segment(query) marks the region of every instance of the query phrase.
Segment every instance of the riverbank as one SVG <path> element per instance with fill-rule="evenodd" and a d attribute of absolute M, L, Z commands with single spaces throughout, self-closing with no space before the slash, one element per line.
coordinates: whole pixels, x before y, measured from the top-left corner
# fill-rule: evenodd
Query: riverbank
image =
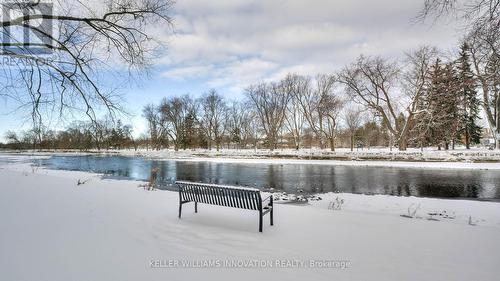
<path fill-rule="evenodd" d="M 147 191 L 140 187 L 141 182 L 105 180 L 99 175 L 80 172 L 58 171 L 33 168 L 26 164 L 7 164 L 0 167 L 0 244 L 0 270 L 3 280 L 70 280 L 74 279 L 97 280 L 192 280 L 196 278 L 228 280 L 282 279 L 295 280 L 331 280 L 336 278 L 355 280 L 495 280 L 500 273 L 500 204 L 492 202 L 346 194 L 328 194 L 306 206 L 276 204 L 275 226 L 269 226 L 266 218 L 263 234 L 257 231 L 257 217 L 255 212 L 204 205 L 200 205 L 198 214 L 187 204 L 181 220 L 177 218 L 178 196 L 174 191 Z M 310 265 L 310 260 L 324 261 L 335 260 L 340 268 L 315 268 L 301 267 L 303 262 Z M 244 261 L 255 261 L 246 265 L 254 268 L 215 268 L 215 261 L 229 261 L 244 267 Z M 183 268 L 174 261 L 191 261 L 195 268 Z M 342 202 L 340 210 L 332 210 L 331 201 Z M 261 267 L 268 264 L 281 265 L 272 267 Z"/>
<path fill-rule="evenodd" d="M 212 150 L 184 150 L 176 151 L 167 149 L 156 151 L 142 149 L 136 150 L 93 150 L 84 152 L 75 150 L 37 151 L 3 151 L 3 154 L 8 153 L 41 157 L 49 157 L 53 155 L 118 155 L 134 157 L 142 157 L 151 159 L 164 160 L 203 161 L 235 163 L 301 164 L 361 166 L 411 168 L 454 169 L 467 169 L 500 170 L 500 151 L 480 149 L 461 149 L 446 151 L 434 149 L 426 149 L 422 151 L 415 149 L 409 149 L 405 151 L 390 150 L 385 148 L 350 152 L 348 149 L 339 149 L 334 152 L 326 150 L 278 150 L 274 151 L 264 150 L 237 150 L 225 149 L 220 151 Z"/>
<path fill-rule="evenodd" d="M 363 162 L 422 162 L 426 163 L 439 162 L 491 163 L 500 163 L 500 151 L 481 149 L 476 149 L 468 150 L 464 149 L 450 150 L 446 151 L 428 148 L 422 151 L 418 149 L 411 148 L 405 151 L 391 150 L 387 148 L 357 149 L 354 151 L 344 148 L 340 148 L 335 151 L 315 149 L 304 149 L 300 150 L 284 149 L 280 149 L 272 151 L 263 149 L 259 150 L 244 150 L 224 149 L 219 151 L 202 149 L 192 150 L 181 150 L 177 151 L 171 150 L 150 151 L 142 150 L 135 151 L 129 150 L 122 150 L 116 152 L 122 155 L 138 155 L 163 159 L 172 158 L 215 158 L 238 159 L 275 159 L 298 160 L 325 160 L 336 161 L 336 163 Z"/>

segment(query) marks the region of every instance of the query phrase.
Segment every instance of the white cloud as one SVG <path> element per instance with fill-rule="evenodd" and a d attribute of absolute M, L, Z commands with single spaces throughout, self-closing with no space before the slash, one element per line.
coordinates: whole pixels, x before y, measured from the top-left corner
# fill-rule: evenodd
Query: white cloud
<path fill-rule="evenodd" d="M 212 87 L 226 87 L 235 86 L 241 88 L 245 88 L 248 84 L 257 83 L 266 78 L 271 72 L 277 68 L 276 64 L 268 61 L 252 58 L 253 59 L 235 61 L 221 67 L 216 71 L 215 76 L 209 84 Z"/>
<path fill-rule="evenodd" d="M 349 1 L 312 0 L 308 1 L 292 0 L 261 1 L 253 0 L 219 0 L 207 1 L 185 0 L 176 3 L 176 35 L 168 39 L 169 51 L 167 57 L 158 60 L 166 69 L 162 76 L 171 79 L 178 79 L 200 78 L 207 81 L 207 87 L 225 87 L 233 91 L 239 91 L 247 85 L 263 80 L 275 79 L 289 72 L 301 73 L 314 75 L 318 72 L 329 72 L 339 68 L 353 60 L 362 53 L 369 55 L 401 56 L 406 51 L 424 44 L 429 44 L 444 48 L 450 48 L 456 44 L 456 31 L 452 26 L 438 25 L 432 27 L 409 23 L 418 12 L 423 1 L 380 0 L 376 1 L 353 0 Z"/>
<path fill-rule="evenodd" d="M 175 80 L 179 81 L 183 81 L 189 78 L 200 78 L 198 77 L 209 75 L 213 67 L 209 65 L 207 66 L 196 66 L 178 67 L 171 70 L 166 71 L 161 74 L 161 76 L 169 78 Z"/>

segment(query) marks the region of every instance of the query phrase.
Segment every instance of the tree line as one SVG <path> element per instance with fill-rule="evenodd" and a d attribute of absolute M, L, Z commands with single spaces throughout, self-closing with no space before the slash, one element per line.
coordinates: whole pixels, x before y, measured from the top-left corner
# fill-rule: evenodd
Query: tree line
<path fill-rule="evenodd" d="M 2 147 L 10 149 L 70 149 L 77 149 L 81 151 L 108 149 L 117 149 L 132 148 L 137 149 L 141 144 L 141 139 L 134 139 L 132 135 L 132 125 L 124 125 L 119 119 L 115 122 L 110 118 L 106 118 L 95 122 L 87 121 L 74 122 L 64 130 L 57 131 L 46 128 L 38 129 L 39 127 L 24 131 L 17 132 L 13 131 L 7 131 L 5 135 L 6 143 Z"/>
<path fill-rule="evenodd" d="M 335 73 L 310 76 L 289 73 L 281 80 L 249 85 L 244 91 L 244 99 L 230 100 L 213 88 L 197 98 L 191 95 L 165 97 L 157 104 L 149 104 L 143 108 L 142 114 L 147 124 L 147 133 L 136 139 L 132 138 L 132 127 L 108 118 L 92 122 L 75 122 L 63 131 L 35 129 L 18 134 L 10 131 L 5 136 L 9 148 L 78 149 L 82 150 L 97 149 L 145 148 L 158 150 L 167 148 L 180 149 L 264 148 L 272 150 L 280 148 L 290 148 L 297 149 L 315 147 L 335 151 L 337 146 L 355 148 L 382 146 L 404 150 L 408 147 L 422 147 L 436 146 L 440 149 L 452 149 L 458 144 L 469 147 L 480 142 L 483 132 L 480 120 L 481 110 L 489 110 L 497 117 L 498 107 L 493 103 L 487 103 L 479 97 L 480 81 L 473 69 L 475 63 L 470 45 L 463 42 L 456 58 L 444 60 L 437 49 L 426 46 L 406 53 L 403 60 L 397 61 L 379 56 L 361 56 Z M 491 55 L 485 70 L 489 77 L 492 89 L 498 86 L 498 59 Z M 499 99 L 492 90 L 492 100 Z"/>
<path fill-rule="evenodd" d="M 313 77 L 304 75 L 290 74 L 278 81 L 264 82 L 249 86 L 245 89 L 243 100 L 230 101 L 213 89 L 196 99 L 189 95 L 164 98 L 158 105 L 150 104 L 144 108 L 143 113 L 148 125 L 149 144 L 154 150 L 173 146 L 175 150 L 200 147 L 220 149 L 223 143 L 241 148 L 265 147 L 272 150 L 283 147 L 299 149 L 306 146 L 329 147 L 333 152 L 338 144 L 348 143 L 352 151 L 355 146 L 370 146 L 373 142 L 364 134 L 380 136 L 376 144 L 407 150 L 407 146 L 420 147 L 436 146 L 445 149 L 453 148 L 457 144 L 462 144 L 469 148 L 480 141 L 483 129 L 480 123 L 481 109 L 497 112 L 494 104 L 485 104 L 478 96 L 479 80 L 472 69 L 471 48 L 464 42 L 457 57 L 446 62 L 441 58 L 437 49 L 425 46 L 406 54 L 404 61 L 398 62 L 379 56 L 370 57 L 361 56 L 335 74 L 319 74 Z M 487 65 L 495 66 L 499 63 L 493 55 Z M 498 76 L 498 71 L 492 68 L 488 75 Z"/>

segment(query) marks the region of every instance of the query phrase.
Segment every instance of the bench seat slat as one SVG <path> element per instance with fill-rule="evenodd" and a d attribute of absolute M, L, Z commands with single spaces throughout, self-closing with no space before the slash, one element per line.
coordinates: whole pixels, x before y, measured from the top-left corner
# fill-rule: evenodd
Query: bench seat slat
<path fill-rule="evenodd" d="M 246 209 L 250 209 L 249 195 L 251 194 L 248 193 L 243 193 L 242 196 L 244 204 L 244 208 Z"/>
<path fill-rule="evenodd" d="M 227 206 L 225 193 L 223 189 L 219 188 L 218 189 L 218 190 L 222 206 Z"/>
<path fill-rule="evenodd" d="M 254 199 L 253 193 L 248 193 L 247 195 L 249 199 L 248 203 L 249 207 L 249 209 L 252 209 L 253 211 L 254 207 L 253 206 L 255 198 Z"/>
<path fill-rule="evenodd" d="M 214 205 L 219 205 L 219 197 L 217 193 L 217 189 L 215 188 L 211 188 L 210 191 L 210 196 L 212 196 L 212 201 Z"/>
<path fill-rule="evenodd" d="M 243 204 L 245 204 L 245 209 L 250 209 L 250 193 L 248 192 L 246 192 L 242 194 L 243 198 Z"/>
<path fill-rule="evenodd" d="M 210 194 L 210 188 L 206 187 L 204 187 L 204 197 L 207 204 L 214 204 L 211 201 L 212 196 L 211 198 Z"/>
<path fill-rule="evenodd" d="M 193 186 L 189 185 L 188 187 L 189 193 L 189 197 L 190 197 L 192 201 L 196 201 L 196 195 L 195 190 Z"/>
<path fill-rule="evenodd" d="M 240 208 L 246 209 L 245 201 L 244 192 L 243 194 L 242 192 L 241 197 L 239 197 L 240 203 L 241 208 L 240 206 Z"/>
<path fill-rule="evenodd" d="M 242 208 L 249 209 L 249 205 L 248 198 L 249 193 L 245 192 L 244 191 L 241 195 L 241 198 L 243 202 L 243 204 Z"/>
<path fill-rule="evenodd" d="M 252 201 L 252 210 L 257 210 L 257 196 L 254 196 L 258 194 L 259 193 L 254 193 L 256 192 L 250 194 L 250 195 L 252 198 L 251 203 Z"/>
<path fill-rule="evenodd" d="M 250 201 L 249 194 L 250 193 L 244 193 L 243 196 L 244 208 L 246 209 L 250 209 L 250 204 L 249 199 Z"/>
<path fill-rule="evenodd" d="M 235 192 L 235 196 L 236 195 L 234 199 L 235 201 L 236 206 L 239 208 L 241 208 L 241 204 L 239 202 L 239 198 L 241 198 L 241 197 L 243 193 L 243 192 L 236 190 Z"/>
<path fill-rule="evenodd" d="M 259 193 L 253 193 L 252 196 L 253 197 L 252 200 L 252 207 L 254 210 L 258 210 L 257 205 L 257 196 L 261 196 L 260 195 Z"/>
<path fill-rule="evenodd" d="M 204 203 L 206 203 L 205 194 L 204 194 L 205 192 L 204 187 L 200 187 L 199 190 L 199 194 L 198 192 L 199 198 L 199 202 Z"/>
<path fill-rule="evenodd" d="M 211 198 L 211 204 L 216 205 L 217 205 L 216 198 L 217 200 L 217 196 L 215 194 L 215 190 L 214 188 L 210 188 L 209 191 L 209 195 Z"/>
<path fill-rule="evenodd" d="M 231 200 L 231 205 L 232 203 L 231 207 L 240 208 L 238 204 L 237 205 L 237 201 L 238 191 L 236 190 L 232 190 L 228 189 L 229 193 L 230 191 L 231 197 L 230 196 Z"/>

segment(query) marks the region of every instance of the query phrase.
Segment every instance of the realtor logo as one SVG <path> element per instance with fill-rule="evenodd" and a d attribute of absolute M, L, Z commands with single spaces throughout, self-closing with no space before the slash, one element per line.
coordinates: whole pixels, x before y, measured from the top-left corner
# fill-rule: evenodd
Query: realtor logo
<path fill-rule="evenodd" d="M 53 51 L 50 47 L 53 42 L 52 38 L 53 24 L 51 19 L 41 18 L 40 15 L 52 15 L 53 7 L 53 3 L 43 2 L 39 0 L 32 0 L 28 1 L 6 2 L 0 2 L 0 6 L 2 10 L 1 31 L 1 51 L 3 54 L 30 55 L 38 55 L 49 54 Z"/>

